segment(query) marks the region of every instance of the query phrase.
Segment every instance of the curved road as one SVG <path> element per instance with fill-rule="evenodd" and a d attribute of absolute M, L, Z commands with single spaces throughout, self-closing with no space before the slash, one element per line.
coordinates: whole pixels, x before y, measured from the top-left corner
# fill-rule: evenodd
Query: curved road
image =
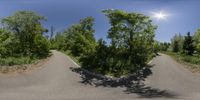
<path fill-rule="evenodd" d="M 199 75 L 196 75 L 187 70 L 181 65 L 177 63 L 168 56 L 163 54 L 157 57 L 152 61 L 151 65 L 153 65 L 152 69 L 152 75 L 150 75 L 144 83 L 146 85 L 161 91 L 162 93 L 158 96 L 152 97 L 154 96 L 145 97 L 138 93 L 129 93 L 123 92 L 127 89 L 124 87 L 110 87 L 102 86 L 98 87 L 81 83 L 82 79 L 80 75 L 72 71 L 70 68 L 77 68 L 78 66 L 68 57 L 62 53 L 53 50 L 53 56 L 48 62 L 44 64 L 42 69 L 38 70 L 34 70 L 33 72 L 21 74 L 21 75 L 12 76 L 0 75 L 0 100 L 150 100 L 148 99 L 156 100 L 154 99 L 161 100 L 169 100 L 173 99 L 178 100 L 200 100 L 200 79 Z M 150 94 L 155 92 L 157 90 L 148 91 Z M 164 95 L 165 91 L 168 95 Z M 142 92 L 147 94 L 147 92 Z"/>

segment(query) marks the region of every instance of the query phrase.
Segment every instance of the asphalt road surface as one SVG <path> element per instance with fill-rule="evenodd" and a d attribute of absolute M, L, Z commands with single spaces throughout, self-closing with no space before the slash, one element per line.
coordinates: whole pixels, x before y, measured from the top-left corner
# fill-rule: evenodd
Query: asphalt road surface
<path fill-rule="evenodd" d="M 151 68 L 152 74 L 148 76 L 146 80 L 144 81 L 142 85 L 135 86 L 127 85 L 122 85 L 124 84 L 112 86 L 110 85 L 99 85 L 99 86 L 91 84 L 86 84 L 80 74 L 70 69 L 79 67 L 68 57 L 62 53 L 57 51 L 53 51 L 53 57 L 47 62 L 42 66 L 44 68 L 37 70 L 35 70 L 29 73 L 25 73 L 18 75 L 0 75 L 0 100 L 150 100 L 148 99 L 155 100 L 200 100 L 200 79 L 199 75 L 192 73 L 183 67 L 168 56 L 163 54 L 153 59 L 151 64 L 153 67 Z M 126 91 L 129 90 L 129 92 Z"/>

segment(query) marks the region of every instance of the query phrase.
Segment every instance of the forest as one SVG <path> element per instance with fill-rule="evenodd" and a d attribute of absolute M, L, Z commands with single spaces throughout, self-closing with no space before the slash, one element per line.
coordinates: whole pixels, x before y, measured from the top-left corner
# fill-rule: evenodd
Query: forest
<path fill-rule="evenodd" d="M 160 52 L 171 56 L 176 60 L 181 63 L 183 63 L 187 65 L 193 69 L 194 70 L 199 71 L 200 59 L 200 31 L 198 28 L 197 31 L 194 33 L 188 32 L 183 35 L 180 33 L 176 34 L 171 38 L 171 42 L 160 42 L 156 41 L 154 44 L 155 52 Z"/>
<path fill-rule="evenodd" d="M 111 42 L 109 43 L 103 39 L 95 40 L 94 35 L 95 30 L 93 29 L 95 18 L 89 17 L 81 19 L 79 23 L 72 25 L 68 28 L 62 33 L 56 35 L 54 39 L 51 39 L 52 47 L 62 51 L 66 51 L 68 55 L 72 55 L 82 67 L 88 70 L 99 73 L 112 75 L 114 76 L 127 75 L 125 74 L 136 72 L 145 66 L 149 60 L 151 60 L 154 54 L 154 49 L 153 47 L 154 43 L 154 39 L 156 26 L 152 24 L 152 21 L 149 16 L 137 13 L 129 13 L 119 10 L 104 10 L 102 11 L 109 20 L 111 27 L 108 32 L 107 37 Z"/>
<path fill-rule="evenodd" d="M 171 43 L 165 42 L 159 42 L 154 39 L 157 26 L 153 24 L 152 19 L 148 16 L 143 14 L 131 12 L 127 12 L 120 10 L 113 10 L 110 9 L 106 10 L 101 11 L 107 18 L 110 24 L 110 28 L 107 33 L 107 39 L 111 40 L 109 42 L 102 38 L 97 40 L 94 35 L 95 35 L 95 31 L 94 27 L 95 19 L 91 16 L 81 19 L 80 19 L 79 23 L 74 24 L 66 28 L 64 31 L 58 32 L 51 38 L 47 38 L 46 33 L 49 33 L 48 29 L 43 27 L 42 22 L 47 20 L 46 18 L 34 12 L 28 11 L 19 11 L 12 15 L 8 17 L 2 18 L 1 22 L 0 35 L 0 66 L 7 66 L 29 64 L 41 59 L 43 59 L 51 55 L 51 50 L 58 50 L 63 52 L 67 54 L 85 69 L 94 72 L 98 73 L 111 75 L 116 76 L 126 75 L 130 73 L 134 73 L 143 68 L 154 56 L 159 55 L 158 51 L 159 52 L 163 52 L 173 56 L 184 61 L 195 64 L 200 64 L 200 58 L 199 60 L 200 50 L 200 30 L 197 31 L 193 36 L 189 33 L 185 36 L 178 34 L 171 39 Z"/>
<path fill-rule="evenodd" d="M 171 40 L 171 50 L 169 51 L 172 51 L 171 55 L 175 56 L 178 60 L 186 62 L 193 64 L 200 65 L 200 30 L 198 29 L 193 35 L 189 32 L 184 36 L 180 34 L 176 34 Z"/>

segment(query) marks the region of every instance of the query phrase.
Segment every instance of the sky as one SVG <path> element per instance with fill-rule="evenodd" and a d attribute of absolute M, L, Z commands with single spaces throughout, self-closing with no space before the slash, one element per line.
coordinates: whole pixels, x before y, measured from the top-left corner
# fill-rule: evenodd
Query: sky
<path fill-rule="evenodd" d="M 89 16 L 95 17 L 95 23 L 94 27 L 96 32 L 95 33 L 95 39 L 104 38 L 106 41 L 107 32 L 110 27 L 109 22 L 105 15 L 101 11 L 105 9 L 118 9 L 123 10 L 129 12 L 135 12 L 144 14 L 149 16 L 154 16 L 154 13 L 164 12 L 164 14 L 168 16 L 163 20 L 159 20 L 153 17 L 151 17 L 154 24 L 158 26 L 156 33 L 155 39 L 162 42 L 169 42 L 172 37 L 177 33 L 184 35 L 188 32 L 194 33 L 200 26 L 200 0 L 0 0 L 0 18 L 4 18 L 13 14 L 17 11 L 26 10 L 33 11 L 47 18 L 47 21 L 43 23 L 45 27 L 49 29 L 51 26 L 55 27 L 56 31 L 62 31 L 66 28 L 73 24 L 78 23 L 80 19 Z"/>

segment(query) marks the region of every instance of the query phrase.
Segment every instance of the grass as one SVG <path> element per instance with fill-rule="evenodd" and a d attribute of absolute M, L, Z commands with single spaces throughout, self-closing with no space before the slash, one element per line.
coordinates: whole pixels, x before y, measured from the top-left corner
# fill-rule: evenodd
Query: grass
<path fill-rule="evenodd" d="M 69 50 L 65 51 L 60 51 L 64 53 L 68 56 L 76 63 L 79 65 L 80 65 L 79 59 L 81 58 L 73 56 Z"/>
<path fill-rule="evenodd" d="M 34 65 L 40 62 L 40 61 L 44 61 L 44 60 L 52 55 L 52 53 L 51 53 L 46 57 L 32 57 L 26 56 L 16 57 L 12 57 L 0 58 L 0 72 L 4 73 L 13 72 L 19 71 L 21 70 L 25 70 L 29 67 L 35 67 L 31 65 Z"/>
<path fill-rule="evenodd" d="M 28 57 L 7 57 L 5 58 L 0 58 L 0 72 L 4 73 L 13 72 L 21 70 L 25 70 L 27 69 L 27 65 L 26 67 L 25 65 L 34 63 L 38 61 L 40 59 Z"/>
<path fill-rule="evenodd" d="M 193 72 L 200 72 L 200 56 L 199 55 L 195 55 L 189 56 L 191 55 L 185 55 L 180 53 L 166 52 L 162 52 L 170 56 L 180 63 L 182 63 L 183 64 L 188 66 L 185 66 Z"/>
<path fill-rule="evenodd" d="M 33 63 L 38 60 L 36 59 L 38 58 L 24 57 L 7 57 L 5 58 L 0 58 L 0 66 L 8 66 L 17 65 L 28 64 Z"/>
<path fill-rule="evenodd" d="M 200 56 L 196 55 L 192 55 L 191 57 L 191 55 L 187 55 L 178 53 L 169 52 L 165 52 L 165 54 L 167 54 L 173 56 L 176 60 L 186 62 L 192 64 L 200 65 Z"/>

